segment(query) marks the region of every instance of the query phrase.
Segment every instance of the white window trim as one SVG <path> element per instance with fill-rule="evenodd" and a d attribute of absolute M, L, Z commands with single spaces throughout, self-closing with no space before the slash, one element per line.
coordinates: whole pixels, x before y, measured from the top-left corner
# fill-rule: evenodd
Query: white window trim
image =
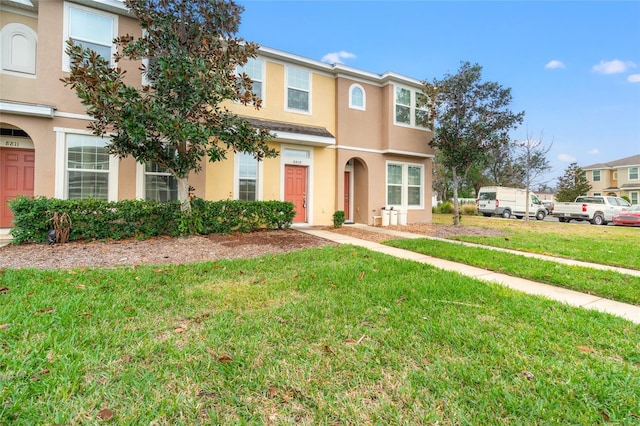
<path fill-rule="evenodd" d="M 354 83 L 349 88 L 349 108 L 359 110 L 366 111 L 366 92 L 362 86 L 360 84 Z M 356 105 L 353 103 L 352 94 L 354 89 L 356 89 L 356 88 L 360 89 L 362 91 L 363 99 L 363 104 L 362 106 Z"/>
<path fill-rule="evenodd" d="M 403 127 L 407 127 L 420 130 L 428 131 L 430 128 L 416 125 L 416 110 L 425 111 L 429 113 L 428 108 L 416 108 L 416 100 L 418 91 L 409 87 L 401 85 L 393 85 L 393 112 L 392 110 L 393 118 L 393 124 L 399 126 Z M 410 102 L 409 106 L 410 110 L 410 122 L 409 124 L 396 121 L 396 106 L 398 105 L 396 102 L 397 98 L 396 93 L 397 89 L 404 89 L 410 91 Z M 407 107 L 407 105 L 400 104 L 400 106 Z"/>
<path fill-rule="evenodd" d="M 68 182 L 67 157 L 68 153 L 66 139 L 66 134 L 73 134 L 95 136 L 92 132 L 84 130 L 56 127 L 53 129 L 56 134 L 56 148 L 55 165 L 54 188 L 54 197 L 65 200 L 68 199 Z M 118 201 L 119 157 L 110 155 L 108 185 L 109 185 L 107 201 Z"/>
<path fill-rule="evenodd" d="M 264 161 L 257 161 L 257 165 L 258 169 L 257 171 L 256 194 L 256 201 L 263 201 L 263 165 Z M 234 155 L 234 164 L 233 197 L 234 201 L 239 199 L 239 178 L 240 180 L 239 172 L 240 168 L 238 155 Z"/>
<path fill-rule="evenodd" d="M 36 78 L 37 35 L 35 31 L 26 25 L 18 23 L 9 23 L 3 27 L 0 33 L 1 44 L 0 67 L 0 73 L 10 75 L 29 78 Z M 24 36 L 29 44 L 26 54 L 28 55 L 28 64 L 23 67 L 18 67 L 11 63 L 11 57 L 13 50 L 11 44 L 11 37 L 16 34 Z"/>
<path fill-rule="evenodd" d="M 630 204 L 636 204 L 640 203 L 640 192 L 633 191 L 629 193 L 629 199 L 633 202 Z M 635 201 L 634 198 L 634 193 L 635 195 Z"/>
<path fill-rule="evenodd" d="M 312 101 L 313 73 L 309 70 L 304 68 L 293 66 L 285 66 L 284 99 L 284 105 L 285 111 L 300 114 L 308 115 L 312 115 Z M 288 79 L 290 69 L 295 69 L 304 71 L 308 73 L 309 77 L 308 100 L 308 111 L 297 109 L 289 108 L 288 105 L 288 88 L 289 90 Z M 300 90 L 304 89 L 294 88 L 291 89 Z"/>
<path fill-rule="evenodd" d="M 602 180 L 602 174 L 600 170 L 596 170 L 592 171 L 592 176 L 593 182 L 601 182 Z M 598 178 L 596 181 L 596 171 L 598 174 Z"/>
<path fill-rule="evenodd" d="M 420 163 L 415 163 L 395 161 L 386 161 L 385 166 L 385 204 L 388 200 L 388 165 L 397 165 L 402 166 L 402 170 L 401 203 L 400 205 L 387 205 L 395 209 L 416 210 L 424 210 L 425 196 L 424 192 L 425 188 L 425 165 Z M 408 205 L 408 167 L 417 167 L 421 169 L 421 180 L 420 184 L 421 192 L 421 200 L 420 205 Z"/>
<path fill-rule="evenodd" d="M 628 180 L 631 181 L 639 180 L 640 178 L 640 167 L 629 167 L 628 172 Z M 634 169 L 636 170 L 636 177 L 634 178 L 631 177 L 631 170 Z"/>
<path fill-rule="evenodd" d="M 67 45 L 66 43 L 69 38 L 69 27 L 70 21 L 69 17 L 70 9 L 73 8 L 84 10 L 96 14 L 106 16 L 111 18 L 113 23 L 112 34 L 113 39 L 118 36 L 118 16 L 114 14 L 73 3 L 65 2 L 64 4 L 63 27 L 62 52 L 62 70 L 66 72 L 70 72 L 70 59 L 66 52 Z M 113 59 L 113 56 L 116 52 L 116 47 L 112 42 L 111 49 L 111 56 L 110 61 L 112 66 L 115 68 L 116 64 Z"/>

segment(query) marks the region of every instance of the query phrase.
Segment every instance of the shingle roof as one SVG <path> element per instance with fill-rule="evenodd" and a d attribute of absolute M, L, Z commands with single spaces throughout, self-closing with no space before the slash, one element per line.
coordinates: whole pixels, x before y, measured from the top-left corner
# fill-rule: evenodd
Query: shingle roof
<path fill-rule="evenodd" d="M 253 118 L 243 117 L 255 127 L 264 129 L 275 132 L 285 132 L 297 134 L 303 134 L 307 135 L 334 138 L 334 137 L 326 128 L 322 127 L 301 125 L 289 123 L 270 120 L 264 120 Z"/>
<path fill-rule="evenodd" d="M 582 167 L 583 170 L 598 169 L 617 168 L 627 166 L 640 166 L 640 154 L 613 161 L 605 163 L 598 163 Z"/>

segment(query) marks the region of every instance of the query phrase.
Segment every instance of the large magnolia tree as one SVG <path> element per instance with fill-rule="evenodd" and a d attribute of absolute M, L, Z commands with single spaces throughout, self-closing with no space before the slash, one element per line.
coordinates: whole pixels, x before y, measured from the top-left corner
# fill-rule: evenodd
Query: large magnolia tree
<path fill-rule="evenodd" d="M 439 157 L 446 168 L 450 169 L 453 182 L 454 216 L 454 225 L 460 225 L 458 190 L 460 180 L 465 179 L 471 168 L 480 163 L 492 152 L 492 147 L 509 144 L 509 131 L 521 123 L 525 112 L 513 113 L 509 108 L 512 99 L 511 90 L 495 82 L 482 82 L 482 69 L 481 65 L 464 62 L 456 74 L 446 74 L 443 78 L 424 83 L 424 91 L 431 103 L 434 138 L 429 144 L 441 153 Z"/>
<path fill-rule="evenodd" d="M 126 0 L 125 5 L 140 22 L 142 36 L 122 35 L 113 40 L 117 47 L 115 63 L 125 60 L 139 61 L 145 84 L 140 86 L 141 78 L 131 79 L 139 84 L 125 84 L 125 71 L 89 48 L 69 39 L 67 51 L 70 57 L 71 74 L 62 81 L 72 87 L 93 118 L 90 128 L 96 136 L 111 136 L 107 146 L 110 153 L 122 157 L 133 156 L 139 163 L 152 162 L 165 169 L 177 179 L 179 199 L 183 210 L 190 210 L 188 177 L 191 171 L 199 172 L 205 155 L 212 162 L 223 160 L 229 151 L 252 153 L 258 160 L 278 154 L 266 145 L 270 135 L 267 130 L 254 128 L 249 122 L 225 108 L 225 102 L 235 102 L 260 108 L 261 100 L 252 92 L 250 79 L 244 74 L 238 76 L 237 69 L 257 54 L 258 46 L 236 37 L 243 8 L 229 0 Z"/>

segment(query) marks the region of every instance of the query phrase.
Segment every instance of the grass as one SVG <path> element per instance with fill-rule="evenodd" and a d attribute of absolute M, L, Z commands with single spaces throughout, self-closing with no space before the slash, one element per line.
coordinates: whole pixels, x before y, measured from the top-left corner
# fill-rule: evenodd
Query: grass
<path fill-rule="evenodd" d="M 632 424 L 640 421 L 640 327 L 618 317 L 571 307 L 443 271 L 350 246 L 340 246 L 253 259 L 174 266 L 59 271 L 7 270 L 0 271 L 0 423 L 19 424 L 360 424 Z"/>
<path fill-rule="evenodd" d="M 640 277 L 610 271 L 606 271 L 585 267 L 564 265 L 551 261 L 542 260 L 479 247 L 466 247 L 462 248 L 460 244 L 426 239 L 416 239 L 414 240 L 393 240 L 385 242 L 389 245 L 435 257 L 471 265 L 497 272 L 566 288 L 640 306 Z"/>
<path fill-rule="evenodd" d="M 576 259 L 591 262 L 640 270 L 640 230 L 636 228 L 591 225 L 586 223 L 568 224 L 549 222 L 510 220 L 472 216 L 463 216 L 462 221 L 463 225 L 497 228 L 506 231 L 509 235 L 493 237 L 464 236 L 454 238 L 458 240 L 505 248 Z M 433 215 L 433 223 L 451 224 L 451 215 Z"/>

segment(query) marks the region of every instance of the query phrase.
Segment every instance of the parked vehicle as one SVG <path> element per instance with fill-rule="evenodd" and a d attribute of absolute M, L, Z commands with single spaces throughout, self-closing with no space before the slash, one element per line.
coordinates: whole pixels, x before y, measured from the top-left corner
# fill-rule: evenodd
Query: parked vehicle
<path fill-rule="evenodd" d="M 587 221 L 596 225 L 605 225 L 613 220 L 613 216 L 621 211 L 630 207 L 630 204 L 625 200 L 621 198 L 612 196 L 580 196 L 573 202 L 555 202 L 552 215 L 558 218 L 560 222 L 568 222 L 572 220 Z"/>
<path fill-rule="evenodd" d="M 514 216 L 519 219 L 523 218 L 526 214 L 527 204 L 526 190 L 517 188 L 494 186 L 480 188 L 476 202 L 477 204 L 478 212 L 486 216 L 498 215 L 507 218 Z M 545 207 L 535 194 L 529 191 L 529 216 L 534 217 L 538 220 L 543 220 L 547 213 Z"/>
<path fill-rule="evenodd" d="M 551 201 L 543 201 L 542 203 L 544 206 L 545 207 L 547 216 L 551 215 L 553 209 L 554 203 Z"/>
<path fill-rule="evenodd" d="M 613 216 L 612 221 L 613 225 L 628 226 L 640 226 L 640 204 L 636 205 L 633 205 L 619 213 Z"/>

